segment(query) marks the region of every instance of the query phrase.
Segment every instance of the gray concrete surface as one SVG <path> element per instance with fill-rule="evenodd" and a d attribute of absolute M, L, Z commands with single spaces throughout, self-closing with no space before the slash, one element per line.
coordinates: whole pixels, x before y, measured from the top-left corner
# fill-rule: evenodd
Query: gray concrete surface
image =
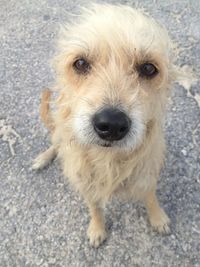
<path fill-rule="evenodd" d="M 109 237 L 106 243 L 97 250 L 90 248 L 85 234 L 89 218 L 82 201 L 70 188 L 62 175 L 59 165 L 55 162 L 46 169 L 36 173 L 30 169 L 32 159 L 42 150 L 48 146 L 47 132 L 40 122 L 38 110 L 40 94 L 43 87 L 52 84 L 53 76 L 48 63 L 54 52 L 54 41 L 58 28 L 58 24 L 66 21 L 70 13 L 86 2 L 77 0 L 19 0 L 0 0 L 0 78 L 1 82 L 0 97 L 0 227 L 0 266 L 57 266 L 119 266 L 144 267 L 161 266 L 200 267 L 200 261 L 200 111 L 200 96 L 199 81 L 196 85 L 188 83 L 175 84 L 171 104 L 166 122 L 166 134 L 168 149 L 166 157 L 166 165 L 162 172 L 158 192 L 160 201 L 172 220 L 172 234 L 166 237 L 160 236 L 149 227 L 145 210 L 142 206 L 132 203 L 125 203 L 114 201 L 107 206 L 106 213 L 107 225 L 109 229 Z M 195 0 L 163 1 L 142 0 L 138 5 L 146 8 L 153 16 L 166 25 L 176 43 L 180 46 L 178 63 L 182 65 L 193 66 L 198 74 L 200 71 L 200 1 Z M 119 2 L 135 5 L 133 1 L 124 1 Z"/>

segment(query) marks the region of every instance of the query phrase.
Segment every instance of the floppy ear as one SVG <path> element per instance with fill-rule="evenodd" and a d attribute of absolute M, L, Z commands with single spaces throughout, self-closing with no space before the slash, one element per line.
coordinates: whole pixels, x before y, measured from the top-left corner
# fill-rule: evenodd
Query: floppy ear
<path fill-rule="evenodd" d="M 40 115 L 43 122 L 47 128 L 48 129 L 51 131 L 54 129 L 54 124 L 50 108 L 51 93 L 53 93 L 47 88 L 42 92 L 40 108 Z"/>
<path fill-rule="evenodd" d="M 192 66 L 186 65 L 184 65 L 181 67 L 174 65 L 172 65 L 171 78 L 172 76 L 172 82 L 176 82 L 183 86 L 186 90 L 189 90 L 191 86 L 197 83 L 198 79 L 199 79 Z"/>
<path fill-rule="evenodd" d="M 186 65 L 187 64 L 180 66 L 176 65 L 175 61 L 176 62 L 179 56 L 180 48 L 176 43 L 171 40 L 170 39 L 169 48 L 170 58 L 171 64 L 170 62 L 169 77 L 171 82 L 176 82 L 183 86 L 185 89 L 189 90 L 192 85 L 196 84 L 196 83 L 199 79 L 199 78 L 196 73 L 192 66 Z M 181 51 L 183 50 L 181 47 Z"/>
<path fill-rule="evenodd" d="M 178 66 L 173 63 L 171 63 L 169 69 L 169 81 L 172 83 L 177 81 L 179 76 L 180 76 L 180 71 Z"/>

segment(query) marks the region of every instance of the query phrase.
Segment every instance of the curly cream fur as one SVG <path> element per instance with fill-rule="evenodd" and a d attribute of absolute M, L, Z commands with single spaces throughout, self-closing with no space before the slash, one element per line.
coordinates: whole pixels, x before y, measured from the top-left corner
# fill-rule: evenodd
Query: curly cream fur
<path fill-rule="evenodd" d="M 171 42 L 165 29 L 148 16 L 130 7 L 124 6 L 102 5 L 93 5 L 91 9 L 85 10 L 77 23 L 62 28 L 58 45 L 59 52 L 53 63 L 57 73 L 56 87 L 59 91 L 59 96 L 56 103 L 56 109 L 53 115 L 54 127 L 52 134 L 52 143 L 62 163 L 65 176 L 84 198 L 90 210 L 91 221 L 88 233 L 91 244 L 97 247 L 106 237 L 105 227 L 101 209 L 113 195 L 119 195 L 143 201 L 147 208 L 151 223 L 159 232 L 169 232 L 169 219 L 159 205 L 155 194 L 157 181 L 163 163 L 165 146 L 162 125 L 170 86 L 174 78 L 174 68 L 171 58 Z M 116 106 L 123 109 L 135 123 L 135 129 L 132 129 L 133 133 L 122 141 L 116 141 L 112 147 L 103 147 L 99 145 L 101 141 L 94 135 L 90 121 L 91 116 L 104 105 Z M 145 62 L 151 62 L 157 66 L 159 73 L 155 78 L 147 79 L 140 77 L 137 70 L 137 66 Z M 86 58 L 92 65 L 91 72 L 87 75 L 78 75 L 73 68 L 73 61 L 80 57 Z"/>

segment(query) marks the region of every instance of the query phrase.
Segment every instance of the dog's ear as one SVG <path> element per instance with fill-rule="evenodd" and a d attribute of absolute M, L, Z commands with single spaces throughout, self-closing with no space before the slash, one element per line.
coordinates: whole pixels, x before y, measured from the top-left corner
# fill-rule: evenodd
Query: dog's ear
<path fill-rule="evenodd" d="M 54 124 L 50 108 L 50 104 L 51 96 L 52 92 L 48 89 L 45 89 L 42 93 L 41 100 L 40 111 L 40 115 L 43 122 L 47 128 L 51 131 L 53 131 L 54 127 Z"/>
<path fill-rule="evenodd" d="M 199 78 L 196 73 L 192 66 L 186 65 L 180 66 L 182 67 L 172 64 L 170 71 L 170 77 L 172 82 L 176 82 L 183 86 L 185 89 L 189 90 L 192 85 L 196 84 L 199 79 Z"/>
<path fill-rule="evenodd" d="M 180 68 L 176 65 L 172 63 L 170 64 L 169 73 L 169 80 L 172 82 L 176 82 L 179 78 L 181 73 L 180 72 Z"/>
<path fill-rule="evenodd" d="M 192 66 L 186 65 L 178 66 L 176 63 L 180 55 L 180 51 L 181 51 L 185 50 L 179 46 L 178 45 L 177 43 L 170 40 L 169 45 L 170 62 L 169 73 L 169 80 L 172 82 L 176 82 L 178 83 L 187 89 L 188 89 L 199 80 L 199 78 L 196 73 L 196 72 Z"/>

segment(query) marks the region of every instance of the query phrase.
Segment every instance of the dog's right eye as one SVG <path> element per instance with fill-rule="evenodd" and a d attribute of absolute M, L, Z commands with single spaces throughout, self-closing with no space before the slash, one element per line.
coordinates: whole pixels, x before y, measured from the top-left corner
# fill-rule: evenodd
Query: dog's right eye
<path fill-rule="evenodd" d="M 81 59 L 77 59 L 73 64 L 73 67 L 78 74 L 86 74 L 90 71 L 91 67 L 91 65 L 83 58 L 79 58 Z"/>
<path fill-rule="evenodd" d="M 140 76 L 147 78 L 152 78 L 158 74 L 158 69 L 151 63 L 147 63 L 149 62 L 145 63 L 139 66 L 138 69 Z"/>

